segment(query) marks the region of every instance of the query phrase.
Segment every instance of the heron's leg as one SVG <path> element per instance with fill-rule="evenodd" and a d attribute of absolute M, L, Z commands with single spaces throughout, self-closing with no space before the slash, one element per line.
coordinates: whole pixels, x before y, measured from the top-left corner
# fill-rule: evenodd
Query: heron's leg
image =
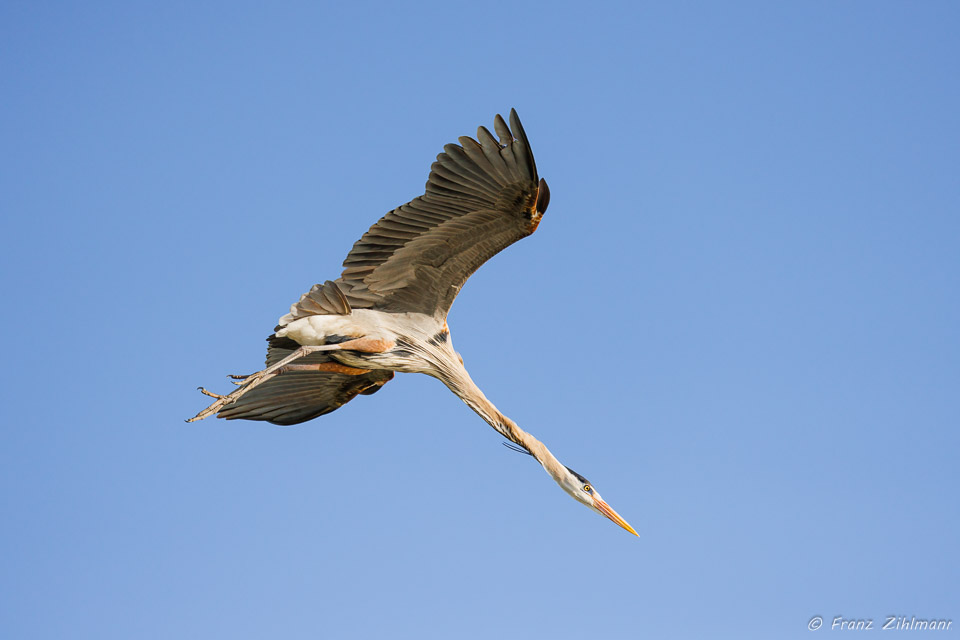
<path fill-rule="evenodd" d="M 339 373 L 349 375 L 362 375 L 370 372 L 372 370 L 352 367 L 334 362 L 327 362 L 325 363 L 297 364 L 296 363 L 287 365 L 282 368 L 281 372 L 296 371 L 319 371 Z"/>
<path fill-rule="evenodd" d="M 378 353 L 386 351 L 393 347 L 394 343 L 388 341 L 365 338 L 358 338 L 335 344 L 328 345 L 302 346 L 285 358 L 262 370 L 244 377 L 239 387 L 226 396 L 220 396 L 212 393 L 201 387 L 201 392 L 209 396 L 217 398 L 215 402 L 186 422 L 191 422 L 200 420 L 214 414 L 226 405 L 236 401 L 240 397 L 264 382 L 281 373 L 292 362 L 309 354 L 320 351 L 349 350 L 371 353 Z"/>
<path fill-rule="evenodd" d="M 329 345 L 338 347 L 342 349 L 367 353 L 382 353 L 388 351 L 396 346 L 394 342 L 380 339 L 364 338 L 357 338 L 333 345 Z"/>
<path fill-rule="evenodd" d="M 212 393 L 201 387 L 200 391 L 206 395 L 216 398 L 216 401 L 186 422 L 191 422 L 201 420 L 217 412 L 226 405 L 235 401 L 254 388 L 278 374 L 281 368 L 293 361 L 317 351 L 334 350 L 342 348 L 340 344 L 332 345 L 304 346 L 294 351 L 290 355 L 265 369 L 243 377 L 239 387 L 229 394 L 224 396 Z"/>

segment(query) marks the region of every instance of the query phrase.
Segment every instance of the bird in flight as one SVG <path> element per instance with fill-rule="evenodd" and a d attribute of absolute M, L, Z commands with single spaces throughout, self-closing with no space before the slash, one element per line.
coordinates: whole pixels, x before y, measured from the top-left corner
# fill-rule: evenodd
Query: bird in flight
<path fill-rule="evenodd" d="M 357 241 L 345 259 L 340 279 L 315 285 L 294 304 L 269 336 L 265 369 L 246 376 L 231 376 L 238 388 L 226 396 L 199 389 L 216 401 L 187 422 L 197 421 L 217 413 L 218 418 L 268 421 L 280 425 L 295 425 L 334 411 L 357 396 L 374 394 L 398 372 L 427 374 L 440 380 L 517 449 L 534 457 L 567 494 L 637 536 L 636 531 L 603 500 L 590 481 L 562 464 L 546 446 L 497 409 L 471 379 L 452 343 L 445 316 L 468 277 L 499 251 L 536 231 L 551 197 L 545 180 L 539 179 L 529 142 L 515 110 L 511 110 L 509 127 L 499 114 L 493 124 L 499 141 L 484 127 L 479 127 L 476 140 L 465 136 L 456 144 L 448 144 L 433 163 L 423 195 L 386 214 Z"/>

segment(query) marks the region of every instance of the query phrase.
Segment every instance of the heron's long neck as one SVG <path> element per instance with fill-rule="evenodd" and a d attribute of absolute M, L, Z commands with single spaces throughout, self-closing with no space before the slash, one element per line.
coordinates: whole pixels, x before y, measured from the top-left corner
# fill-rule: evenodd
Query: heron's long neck
<path fill-rule="evenodd" d="M 511 419 L 499 411 L 493 403 L 487 399 L 483 393 L 471 379 L 463 365 L 446 369 L 443 376 L 438 376 L 449 388 L 489 424 L 506 438 L 528 450 L 541 464 L 548 473 L 556 478 L 566 474 L 566 469 L 547 448 L 542 442 L 523 430 Z"/>

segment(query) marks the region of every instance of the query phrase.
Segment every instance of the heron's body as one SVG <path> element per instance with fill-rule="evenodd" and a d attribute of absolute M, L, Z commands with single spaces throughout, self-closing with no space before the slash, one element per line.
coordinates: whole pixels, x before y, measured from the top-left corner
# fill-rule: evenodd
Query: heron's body
<path fill-rule="evenodd" d="M 634 530 L 606 504 L 583 477 L 561 464 L 545 446 L 498 410 L 471 379 L 453 346 L 446 320 L 450 306 L 468 277 L 493 255 L 536 230 L 550 201 L 546 182 L 538 178 L 531 149 L 515 112 L 511 111 L 510 128 L 499 115 L 494 119 L 499 142 L 482 126 L 478 131 L 478 141 L 461 136 L 460 145 L 447 145 L 432 167 L 425 194 L 387 214 L 369 229 L 348 254 L 340 279 L 316 285 L 292 305 L 268 339 L 267 367 L 249 376 L 237 376 L 239 388 L 227 396 L 206 392 L 218 400 L 190 421 L 217 414 L 220 418 L 262 420 L 283 425 L 297 424 L 335 410 L 360 394 L 373 394 L 397 373 L 423 373 L 439 379 L 496 430 L 534 458 L 569 495 L 636 534 Z"/>
<path fill-rule="evenodd" d="M 331 353 L 331 357 L 342 364 L 358 368 L 391 370 L 406 373 L 435 373 L 436 349 L 412 351 L 417 345 L 434 346 L 441 340 L 448 340 L 448 332 L 443 322 L 424 314 L 416 313 L 391 314 L 367 309 L 357 309 L 347 316 L 311 316 L 294 320 L 288 324 L 284 322 L 289 316 L 281 317 L 276 336 L 289 338 L 303 346 L 314 346 L 325 345 L 343 338 L 365 338 L 393 346 L 382 352 L 339 351 Z"/>

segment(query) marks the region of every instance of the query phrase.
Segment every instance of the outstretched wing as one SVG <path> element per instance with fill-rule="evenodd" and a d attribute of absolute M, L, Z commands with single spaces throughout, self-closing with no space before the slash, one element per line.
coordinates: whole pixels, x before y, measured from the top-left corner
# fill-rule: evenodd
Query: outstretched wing
<path fill-rule="evenodd" d="M 350 401 L 359 394 L 369 395 L 379 390 L 381 386 L 393 378 L 394 371 L 375 370 L 365 374 L 356 375 L 328 372 L 290 371 L 269 380 L 222 408 L 217 414 L 218 418 L 233 419 L 261 420 L 280 425 L 292 425 L 301 423 L 333 411 Z M 267 360 L 267 367 L 287 356 L 300 345 L 291 340 L 270 336 Z M 317 352 L 296 361 L 301 364 L 331 362 L 327 352 Z"/>
<path fill-rule="evenodd" d="M 499 114 L 494 120 L 499 143 L 484 126 L 478 129 L 477 140 L 467 137 L 459 138 L 460 145 L 448 144 L 432 166 L 424 195 L 388 213 L 369 229 L 354 246 L 343 263 L 344 269 L 337 283 L 353 308 L 372 308 L 389 312 L 418 312 L 444 319 L 457 294 L 470 275 L 490 258 L 511 244 L 535 231 L 549 202 L 549 190 L 544 180 L 539 180 L 529 143 L 515 110 L 510 111 L 510 128 Z"/>

